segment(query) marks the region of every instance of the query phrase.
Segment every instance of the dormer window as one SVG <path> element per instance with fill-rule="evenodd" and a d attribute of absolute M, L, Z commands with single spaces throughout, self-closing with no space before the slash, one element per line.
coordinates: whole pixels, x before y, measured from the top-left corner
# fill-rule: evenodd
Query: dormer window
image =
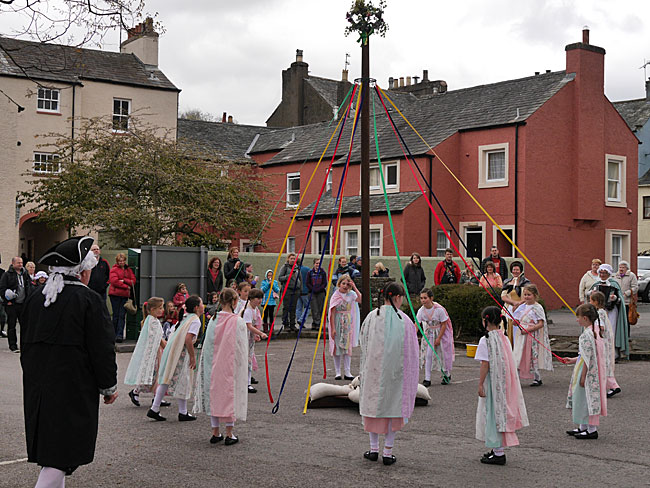
<path fill-rule="evenodd" d="M 60 113 L 60 91 L 57 89 L 42 88 L 38 88 L 37 99 L 37 112 Z"/>

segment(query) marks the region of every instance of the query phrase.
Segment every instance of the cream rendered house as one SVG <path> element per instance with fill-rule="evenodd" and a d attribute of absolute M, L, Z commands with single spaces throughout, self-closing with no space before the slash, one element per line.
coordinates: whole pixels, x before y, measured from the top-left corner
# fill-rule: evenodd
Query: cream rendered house
<path fill-rule="evenodd" d="M 0 37 L 0 145 L 0 251 L 3 263 L 2 267 L 6 269 L 12 256 L 24 254 L 31 260 L 37 259 L 48 247 L 68 237 L 65 229 L 54 231 L 34 221 L 35 214 L 27 214 L 17 197 L 19 191 L 27 190 L 26 172 L 40 177 L 51 177 L 60 170 L 51 154 L 38 147 L 44 140 L 37 135 L 50 133 L 75 134 L 84 119 L 96 117 L 112 117 L 113 129 L 117 135 L 129 126 L 131 114 L 137 113 L 142 121 L 174 137 L 176 133 L 179 89 L 158 69 L 158 34 L 154 31 L 152 20 L 148 20 L 128 31 L 128 39 L 122 43 L 120 53 L 32 42 Z"/>

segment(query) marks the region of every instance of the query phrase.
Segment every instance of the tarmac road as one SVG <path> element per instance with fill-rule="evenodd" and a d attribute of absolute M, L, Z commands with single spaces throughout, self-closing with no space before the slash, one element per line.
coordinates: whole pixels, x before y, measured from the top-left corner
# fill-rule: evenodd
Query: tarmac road
<path fill-rule="evenodd" d="M 392 467 L 362 459 L 362 453 L 368 449 L 368 436 L 364 433 L 358 412 L 353 409 L 312 409 L 301 415 L 315 340 L 306 339 L 300 342 L 279 412 L 273 416 L 263 379 L 264 349 L 258 345 L 257 358 L 262 370 L 255 373 L 260 382 L 258 393 L 249 396 L 248 421 L 236 424 L 235 432 L 242 440 L 235 446 L 209 445 L 210 423 L 204 414 L 196 422 L 178 424 L 175 405 L 162 409 L 169 421 L 159 424 L 144 417 L 150 397 L 141 397 L 144 406 L 137 408 L 130 404 L 125 385 L 120 387 L 120 397 L 115 405 L 101 407 L 99 436 L 94 464 L 80 467 L 67 481 L 66 487 L 223 487 L 310 486 L 324 487 L 373 486 L 557 486 L 647 486 L 650 482 L 650 460 L 646 452 L 650 433 L 650 379 L 648 362 L 625 362 L 616 366 L 617 378 L 624 392 L 609 401 L 609 416 L 601 420 L 600 437 L 597 441 L 578 441 L 565 435 L 565 430 L 572 427 L 565 400 L 572 367 L 556 363 L 555 372 L 543 374 L 544 386 L 537 388 L 523 387 L 531 425 L 519 432 L 521 446 L 507 450 L 507 466 L 483 466 L 478 459 L 487 450 L 474 436 L 478 375 L 478 364 L 458 349 L 451 385 L 442 387 L 436 380 L 430 388 L 433 400 L 429 406 L 417 407 L 410 423 L 397 435 L 394 453 L 399 460 Z M 3 428 L 0 446 L 0 487 L 32 487 L 35 483 L 39 468 L 24 461 L 25 449 L 19 355 L 10 353 L 5 341 L 0 344 L 0 424 Z M 294 341 L 272 341 L 269 356 L 273 392 L 276 396 Z M 123 352 L 117 355 L 121 381 L 131 354 Z M 316 371 L 322 373 L 322 348 L 316 360 Z M 358 355 L 354 355 L 353 372 L 358 368 Z"/>

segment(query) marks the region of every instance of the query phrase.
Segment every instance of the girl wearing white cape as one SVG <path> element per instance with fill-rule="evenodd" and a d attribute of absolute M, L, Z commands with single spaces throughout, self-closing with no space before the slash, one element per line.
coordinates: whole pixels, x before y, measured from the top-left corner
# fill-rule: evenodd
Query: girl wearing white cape
<path fill-rule="evenodd" d="M 169 339 L 161 357 L 158 379 L 158 385 L 153 403 L 146 416 L 160 422 L 167 419 L 160 415 L 160 406 L 164 396 L 168 391 L 177 399 L 179 412 L 178 417 L 179 421 L 192 421 L 197 419 L 187 412 L 187 401 L 191 396 L 191 389 L 193 382 L 193 372 L 196 368 L 196 360 L 194 344 L 201 327 L 201 322 L 199 318 L 204 312 L 204 305 L 200 297 L 193 295 L 185 301 L 186 314 Z"/>
<path fill-rule="evenodd" d="M 206 412 L 211 418 L 212 436 L 209 443 L 215 444 L 225 439 L 220 431 L 221 423 L 225 425 L 226 432 L 225 445 L 235 444 L 239 440 L 232 432 L 236 420 L 246 420 L 247 412 L 247 399 L 249 343 L 247 326 L 243 318 L 232 312 L 238 300 L 237 294 L 231 289 L 224 289 L 220 296 L 222 309 L 208 324 L 198 368 L 195 388 L 193 413 Z"/>
<path fill-rule="evenodd" d="M 505 465 L 506 461 L 504 447 L 515 446 L 519 444 L 516 430 L 529 425 L 524 401 L 509 340 L 500 327 L 501 321 L 505 326 L 506 320 L 497 306 L 486 307 L 482 312 L 482 322 L 487 334 L 480 339 L 474 359 L 481 362 L 478 396 L 479 396 L 476 418 L 476 438 L 485 442 L 486 447 L 493 449 L 481 457 L 481 462 L 485 464 Z"/>
<path fill-rule="evenodd" d="M 358 304 L 362 301 L 362 296 L 349 274 L 342 274 L 337 281 L 337 289 L 331 297 L 328 312 L 329 352 L 334 359 L 335 367 L 335 379 L 341 380 L 341 358 L 343 358 L 345 376 L 345 380 L 352 380 L 351 367 L 352 348 L 359 346 L 359 339 L 360 317 Z"/>
<path fill-rule="evenodd" d="M 418 344 L 416 328 L 412 321 L 403 312 L 397 311 L 402 304 L 405 293 L 404 287 L 396 282 L 389 283 L 383 292 L 385 298 L 384 305 L 367 316 L 361 328 L 361 362 L 359 410 L 363 420 L 364 430 L 370 434 L 370 450 L 364 453 L 364 458 L 375 462 L 379 456 L 379 434 L 386 434 L 383 452 L 383 463 L 388 466 L 396 462 L 396 457 L 391 453 L 394 446 L 395 433 L 407 423 L 413 411 L 418 383 Z"/>
<path fill-rule="evenodd" d="M 146 316 L 142 324 L 140 334 L 126 372 L 124 384 L 136 386 L 129 393 L 132 403 L 140 407 L 139 394 L 144 391 L 155 391 L 157 387 L 157 376 L 160 359 L 166 342 L 163 338 L 163 330 L 159 319 L 164 313 L 164 299 L 157 297 L 151 297 L 144 305 L 143 310 Z"/>

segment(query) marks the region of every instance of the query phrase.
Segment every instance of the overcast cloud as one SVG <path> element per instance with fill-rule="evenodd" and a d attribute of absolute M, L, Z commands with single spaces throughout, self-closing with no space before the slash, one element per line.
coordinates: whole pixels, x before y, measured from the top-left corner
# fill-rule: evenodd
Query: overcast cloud
<path fill-rule="evenodd" d="M 450 90 L 532 75 L 536 71 L 565 69 L 565 45 L 580 41 L 583 25 L 590 26 L 590 42 L 606 49 L 605 93 L 613 101 L 645 97 L 643 69 L 638 69 L 650 55 L 650 3 L 645 0 L 613 1 L 601 0 L 471 0 L 460 2 L 445 2 L 429 0 L 389 0 L 385 18 L 390 26 L 385 38 L 371 37 L 371 75 L 385 88 L 390 76 L 422 76 L 422 69 L 429 69 L 429 78 L 447 80 Z M 360 49 L 354 37 L 344 37 L 345 15 L 352 0 L 211 0 L 193 0 L 185 2 L 174 0 L 149 0 L 148 9 L 157 11 L 166 31 L 160 38 L 160 68 L 181 89 L 180 110 L 198 108 L 219 117 L 225 111 L 241 123 L 263 125 L 281 99 L 281 72 L 295 60 L 295 49 L 302 49 L 312 75 L 340 79 L 346 53 L 350 53 L 350 78 L 360 77 Z M 105 49 L 118 50 L 118 36 L 117 32 L 106 40 Z M 6 34 L 17 20 L 2 18 L 0 22 L 1 31 Z"/>

